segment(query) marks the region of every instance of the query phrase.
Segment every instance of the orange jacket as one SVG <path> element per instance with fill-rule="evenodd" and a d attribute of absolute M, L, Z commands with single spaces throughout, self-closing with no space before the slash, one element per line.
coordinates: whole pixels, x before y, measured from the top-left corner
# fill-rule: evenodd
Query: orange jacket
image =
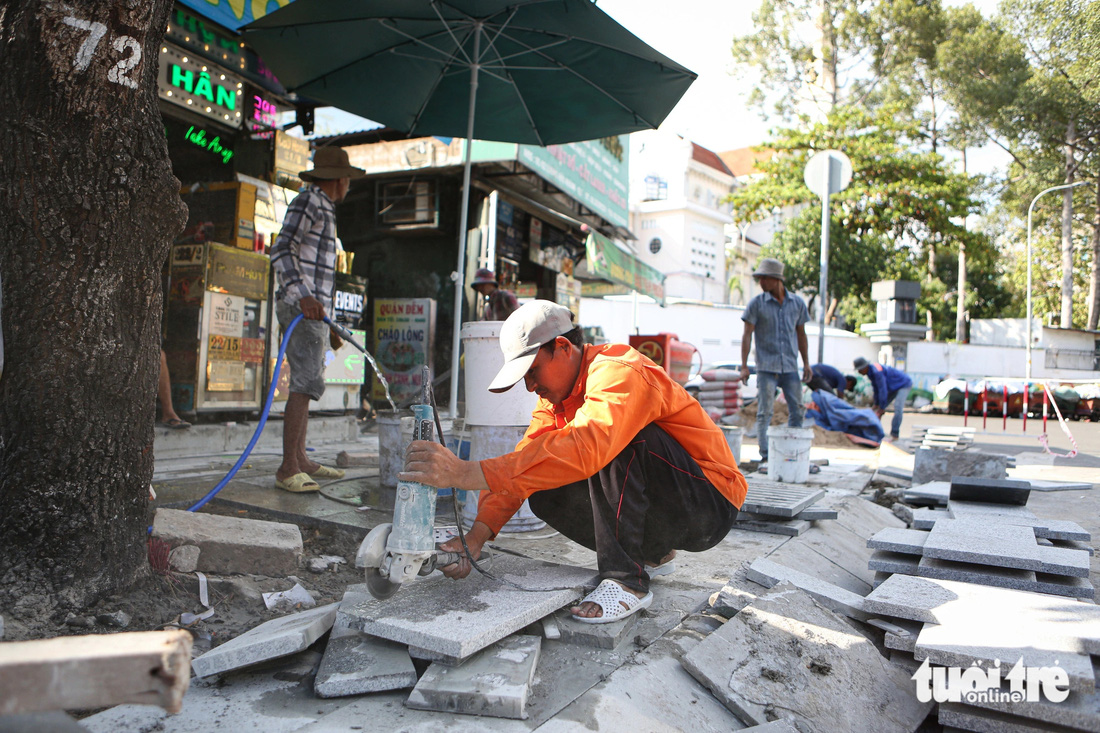
<path fill-rule="evenodd" d="M 497 533 L 530 495 L 537 491 L 556 488 L 591 477 L 611 462 L 644 427 L 655 422 L 693 456 L 710 482 L 736 506 L 741 507 L 748 487 L 721 431 L 705 413 L 699 403 L 657 365 L 626 344 L 585 345 L 581 371 L 573 391 L 560 407 L 540 398 L 533 413 L 531 424 L 513 453 L 479 462 L 490 490 L 481 494 L 477 518 Z"/>

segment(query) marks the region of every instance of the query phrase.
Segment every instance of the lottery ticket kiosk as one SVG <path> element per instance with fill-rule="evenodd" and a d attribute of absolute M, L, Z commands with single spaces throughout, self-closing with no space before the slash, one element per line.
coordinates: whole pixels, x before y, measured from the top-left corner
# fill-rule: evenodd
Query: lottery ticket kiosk
<path fill-rule="evenodd" d="M 169 290 L 165 315 L 165 349 L 172 383 L 173 403 L 178 412 L 252 412 L 261 409 L 265 383 L 265 365 L 270 284 L 270 263 L 267 255 L 211 242 L 174 244 L 169 259 Z"/>

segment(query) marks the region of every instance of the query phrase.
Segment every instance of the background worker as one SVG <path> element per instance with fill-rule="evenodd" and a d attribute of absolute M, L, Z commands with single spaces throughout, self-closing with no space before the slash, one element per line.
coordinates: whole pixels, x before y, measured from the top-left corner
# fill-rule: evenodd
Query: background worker
<path fill-rule="evenodd" d="M 768 443 L 767 430 L 771 423 L 776 387 L 782 388 L 788 408 L 788 426 L 796 428 L 802 427 L 804 415 L 801 382 L 809 382 L 812 377 L 808 356 L 808 342 L 804 326 L 809 319 L 807 307 L 801 297 L 785 290 L 784 265 L 776 259 L 766 258 L 760 261 L 757 269 L 752 275 L 763 291 L 749 301 L 743 314 L 744 328 L 741 347 L 741 380 L 747 384 L 750 374 L 748 363 L 749 350 L 755 333 L 755 359 L 758 389 L 756 426 L 761 459 L 760 470 L 764 468 L 768 459 Z M 802 357 L 803 370 L 798 370 L 798 354 Z"/>
<path fill-rule="evenodd" d="M 486 321 L 505 321 L 519 306 L 518 301 L 515 295 L 510 291 L 500 288 L 494 272 L 486 268 L 481 268 L 476 271 L 471 287 L 483 297 L 486 301 L 481 320 Z"/>
<path fill-rule="evenodd" d="M 290 369 L 290 392 L 284 415 L 283 460 L 276 472 L 275 487 L 295 493 L 319 491 L 317 480 L 343 478 L 344 470 L 320 465 L 309 458 L 306 451 L 309 401 L 320 399 L 325 389 L 323 372 L 326 340 L 336 351 L 343 343 L 322 320 L 332 311 L 337 255 L 335 204 L 346 198 L 351 179 L 363 176 L 366 171 L 351 166 L 346 151 L 336 147 L 323 147 L 314 152 L 313 169 L 300 172 L 299 177 L 308 184 L 289 205 L 281 230 L 269 252 L 279 285 L 276 295 L 276 314 L 283 329 L 299 314 L 305 316 L 292 333 L 286 351 L 286 359 Z"/>
<path fill-rule="evenodd" d="M 549 301 L 535 300 L 520 307 L 501 327 L 500 341 L 505 361 L 488 390 L 505 392 L 519 382 L 540 396 L 527 431 L 514 452 L 478 462 L 462 460 L 437 443 L 416 440 L 409 445 L 402 480 L 481 492 L 476 520 L 466 537 L 473 559 L 527 499 L 533 513 L 574 542 L 596 551 L 602 583 L 570 612 L 583 623 L 607 623 L 627 616 L 651 603 L 650 577 L 670 572 L 676 549 L 698 552 L 711 548 L 727 535 L 748 488 L 723 435 L 698 402 L 649 359 L 625 344 L 585 345 L 568 309 Z M 441 570 L 451 578 L 469 575 L 471 563 L 464 559 Z M 441 545 L 446 551 L 463 552 L 458 538 Z"/>
<path fill-rule="evenodd" d="M 862 374 L 868 376 L 872 384 L 874 395 L 874 404 L 873 409 L 880 420 L 888 404 L 893 402 L 893 417 L 891 425 L 889 440 L 893 441 L 899 438 L 905 402 L 912 385 L 910 377 L 902 371 L 890 366 L 870 362 L 863 357 L 857 357 L 853 362 L 854 368 Z"/>
<path fill-rule="evenodd" d="M 808 386 L 813 391 L 821 389 L 835 393 L 839 398 L 844 399 L 844 392 L 849 389 L 849 378 L 837 369 L 828 364 L 820 363 L 811 366 L 812 376 Z"/>

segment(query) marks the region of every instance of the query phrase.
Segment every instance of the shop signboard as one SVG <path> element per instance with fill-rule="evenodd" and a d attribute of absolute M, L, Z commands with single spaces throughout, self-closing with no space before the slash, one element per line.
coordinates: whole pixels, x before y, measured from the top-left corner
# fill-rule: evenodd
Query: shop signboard
<path fill-rule="evenodd" d="M 256 300 L 266 300 L 267 296 L 269 259 L 265 255 L 248 252 L 211 243 L 207 267 L 207 289 L 212 291 L 237 295 Z"/>
<path fill-rule="evenodd" d="M 277 131 L 275 135 L 275 160 L 274 165 L 276 184 L 297 190 L 302 184 L 298 177 L 300 172 L 309 168 L 310 145 L 308 141 L 292 136 L 285 132 Z"/>
<path fill-rule="evenodd" d="M 232 128 L 240 128 L 243 121 L 243 103 L 244 83 L 243 79 L 218 66 L 204 61 L 173 45 L 167 43 L 162 46 L 158 74 L 158 89 L 160 98 Z M 212 139 L 208 131 L 207 138 Z"/>
<path fill-rule="evenodd" d="M 588 274 L 594 277 L 603 279 L 626 286 L 663 304 L 664 300 L 663 274 L 624 251 L 607 238 L 595 232 L 590 232 L 586 244 L 586 263 Z"/>
<path fill-rule="evenodd" d="M 235 30 L 246 24 L 264 17 L 269 13 L 289 4 L 292 0 L 255 0 L 249 3 L 242 0 L 179 0 L 185 5 L 197 11 L 206 17 L 231 30 Z"/>
<path fill-rule="evenodd" d="M 263 0 L 247 3 L 242 0 L 230 0 L 221 3 L 217 0 L 200 0 L 193 2 L 182 0 L 183 6 L 177 3 L 170 14 L 165 36 L 166 40 L 185 50 L 215 62 L 224 67 L 246 75 L 267 90 L 279 95 L 285 95 L 286 91 L 256 53 L 232 34 L 226 32 L 221 26 L 235 30 L 241 23 L 234 19 L 241 16 L 251 16 L 258 7 L 265 5 Z M 266 3 L 273 10 L 289 0 L 274 0 Z"/>
<path fill-rule="evenodd" d="M 210 326 L 210 334 L 239 339 L 243 335 L 244 297 L 225 294 L 212 299 L 211 303 Z M 236 350 L 239 356 L 240 347 L 237 343 Z M 237 359 L 238 355 L 231 358 Z"/>
<path fill-rule="evenodd" d="M 627 191 L 628 187 L 628 149 L 623 143 L 623 135 L 602 139 L 562 145 L 538 146 L 520 145 L 518 152 L 519 161 L 565 193 L 614 225 L 626 227 L 628 223 Z"/>
<path fill-rule="evenodd" d="M 376 299 L 374 307 L 374 356 L 389 385 L 391 398 L 397 403 L 407 402 L 421 394 L 423 387 L 423 366 L 432 364 L 432 346 L 434 342 L 436 311 L 436 300 L 425 298 L 409 299 Z M 372 399 L 385 400 L 385 393 L 379 381 L 375 380 L 372 390 Z"/>

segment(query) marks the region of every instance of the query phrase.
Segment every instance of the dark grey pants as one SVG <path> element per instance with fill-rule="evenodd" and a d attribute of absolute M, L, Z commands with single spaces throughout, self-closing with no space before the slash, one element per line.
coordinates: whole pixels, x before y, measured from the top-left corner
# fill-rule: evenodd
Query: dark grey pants
<path fill-rule="evenodd" d="M 656 564 L 674 548 L 696 552 L 711 548 L 727 535 L 738 510 L 712 485 L 696 462 L 683 447 L 658 426 L 651 424 L 638 433 L 622 452 L 593 477 L 558 488 L 536 492 L 529 497 L 529 505 L 533 513 L 568 538 L 596 552 L 601 578 L 616 580 L 633 589 L 648 592 L 649 578 L 644 563 Z"/>

